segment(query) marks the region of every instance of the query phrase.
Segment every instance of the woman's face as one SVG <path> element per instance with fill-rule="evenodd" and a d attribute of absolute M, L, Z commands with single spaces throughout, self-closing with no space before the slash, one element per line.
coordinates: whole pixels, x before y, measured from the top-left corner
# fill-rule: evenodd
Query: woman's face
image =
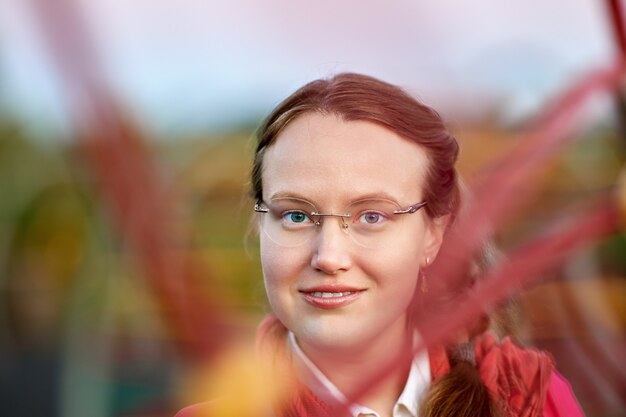
<path fill-rule="evenodd" d="M 350 350 L 358 349 L 380 337 L 405 337 L 406 311 L 412 299 L 420 267 L 425 265 L 427 256 L 432 262 L 441 243 L 443 225 L 428 219 L 423 209 L 411 214 L 402 214 L 401 227 L 396 227 L 392 235 L 366 247 L 355 242 L 342 227 L 342 220 L 337 217 L 325 217 L 322 225 L 313 227 L 313 235 L 306 243 L 291 247 L 279 245 L 261 230 L 261 257 L 267 294 L 274 314 L 295 334 L 303 348 Z M 262 172 L 263 200 L 270 206 L 294 199 L 310 201 L 320 213 L 344 213 L 352 203 L 366 199 L 392 200 L 403 209 L 423 200 L 422 192 L 427 166 L 427 155 L 421 147 L 376 124 L 363 121 L 343 121 L 338 116 L 310 113 L 298 117 L 285 128 L 265 153 Z M 305 221 L 301 216 L 286 214 L 283 219 L 291 223 Z M 351 222 L 372 220 L 364 217 L 347 219 L 350 234 Z M 373 222 L 385 220 L 375 216 Z M 388 221 L 401 221 L 396 217 Z"/>

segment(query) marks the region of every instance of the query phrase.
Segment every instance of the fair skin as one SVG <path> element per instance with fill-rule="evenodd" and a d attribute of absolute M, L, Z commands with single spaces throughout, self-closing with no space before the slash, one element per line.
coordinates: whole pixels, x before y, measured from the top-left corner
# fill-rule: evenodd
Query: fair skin
<path fill-rule="evenodd" d="M 273 311 L 285 326 L 293 331 L 302 350 L 341 391 L 348 394 L 401 352 L 410 336 L 407 331 L 407 310 L 415 290 L 419 269 L 424 266 L 427 258 L 434 259 L 441 244 L 444 222 L 429 219 L 424 209 L 402 218 L 402 226 L 393 236 L 393 243 L 374 248 L 365 248 L 355 243 L 340 226 L 342 221 L 337 218 L 326 218 L 310 242 L 296 247 L 280 246 L 261 233 L 261 257 L 267 294 Z M 298 117 L 287 126 L 267 150 L 263 163 L 263 200 L 270 203 L 279 197 L 297 197 L 314 203 L 321 213 L 339 213 L 352 203 L 366 196 L 394 200 L 402 209 L 422 200 L 422 189 L 428 161 L 425 151 L 419 146 L 378 125 L 364 121 L 344 121 L 337 116 L 309 113 Z M 393 404 L 401 392 L 407 377 L 407 369 L 399 369 L 358 401 L 384 415 L 390 415 Z M 325 308 L 311 301 L 312 291 L 321 289 L 327 291 L 351 289 L 356 295 L 351 295 L 349 302 Z"/>

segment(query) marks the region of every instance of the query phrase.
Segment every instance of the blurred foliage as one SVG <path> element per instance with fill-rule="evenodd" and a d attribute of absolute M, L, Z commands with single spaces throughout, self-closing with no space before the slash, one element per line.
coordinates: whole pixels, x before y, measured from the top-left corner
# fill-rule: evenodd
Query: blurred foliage
<path fill-rule="evenodd" d="M 98 182 L 86 165 L 77 146 L 70 140 L 55 139 L 43 144 L 28 137 L 17 123 L 2 119 L 0 128 L 0 269 L 0 414 L 101 416 L 120 415 L 149 403 L 167 403 L 178 359 L 173 351 L 157 305 L 131 251 L 121 238 L 98 194 Z M 244 198 L 248 159 L 247 152 L 248 134 L 229 137 L 190 139 L 184 142 L 154 144 L 154 154 L 163 170 L 155 174 L 163 177 L 179 202 L 175 222 L 181 238 L 174 249 L 186 251 L 199 260 L 210 277 L 204 290 L 209 294 L 216 290 L 208 284 L 221 286 L 229 304 L 252 315 L 251 324 L 264 311 L 263 290 L 258 259 L 245 254 L 244 241 L 251 207 Z M 38 402 L 28 401 L 28 392 L 38 396 Z M 253 238 L 248 253 L 255 253 Z"/>
<path fill-rule="evenodd" d="M 156 301 L 134 255 L 117 231 L 98 193 L 98 182 L 73 141 L 57 139 L 42 143 L 27 137 L 19 124 L 5 119 L 0 120 L 0 339 L 0 414 L 66 416 L 169 415 L 177 405 L 177 386 L 190 369 L 173 347 Z M 174 222 L 177 239 L 173 249 L 183 251 L 197 261 L 208 278 L 201 289 L 208 297 L 218 289 L 227 304 L 243 314 L 244 326 L 252 329 L 266 309 L 256 238 L 248 231 L 253 202 L 247 197 L 249 166 L 254 148 L 248 129 L 228 135 L 173 139 L 150 143 L 162 179 L 175 202 Z M 623 165 L 623 140 L 611 126 L 587 130 L 531 180 L 540 187 L 509 226 L 496 234 L 497 243 L 506 251 L 536 236 L 572 212 L 574 206 L 611 188 Z M 576 315 L 560 313 L 564 304 L 550 305 L 551 295 L 562 290 L 557 281 L 576 270 L 578 280 L 587 273 L 592 280 L 571 288 L 572 294 L 596 294 L 586 302 L 568 305 L 612 337 L 623 335 L 626 324 L 624 296 L 620 295 L 626 274 L 626 237 L 616 235 L 587 250 L 570 265 L 549 273 L 553 280 L 520 295 L 529 327 L 529 340 L 543 347 L 560 349 L 547 343 L 557 335 L 568 338 L 588 328 L 563 327 L 564 320 Z M 469 178 L 513 148 L 520 138 L 492 124 L 463 125 L 457 133 L 461 146 L 460 170 Z M 584 392 L 585 384 L 572 377 L 574 387 Z M 588 410 L 594 410 L 594 401 L 581 397 Z M 25 392 L 40 397 L 39 403 L 27 400 Z M 610 280 L 610 287 L 598 287 L 594 284 Z M 577 267 L 587 258 L 593 267 Z M 567 362 L 558 364 L 568 374 Z M 608 293 L 612 308 L 605 308 Z"/>

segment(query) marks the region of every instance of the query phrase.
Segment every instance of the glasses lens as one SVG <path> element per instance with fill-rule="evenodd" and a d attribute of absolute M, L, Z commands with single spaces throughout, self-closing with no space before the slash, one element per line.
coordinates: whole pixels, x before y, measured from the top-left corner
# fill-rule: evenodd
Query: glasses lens
<path fill-rule="evenodd" d="M 392 201 L 382 200 L 367 200 L 354 203 L 348 207 L 347 213 L 350 213 L 348 232 L 354 241 L 359 245 L 370 248 L 383 246 L 389 243 L 393 243 L 394 238 L 400 230 L 402 221 L 404 216 L 393 213 L 402 209 Z"/>
<path fill-rule="evenodd" d="M 260 229 L 270 240 L 279 245 L 289 247 L 293 247 L 301 245 L 307 242 L 315 233 L 316 226 L 314 217 L 310 214 L 316 211 L 314 206 L 307 202 L 295 199 L 277 199 L 267 206 L 269 212 L 261 215 L 260 222 Z"/>
<path fill-rule="evenodd" d="M 400 214 L 394 214 L 402 208 L 392 201 L 382 200 L 364 200 L 353 203 L 339 213 L 348 215 L 335 220 L 348 227 L 344 229 L 354 242 L 361 246 L 369 248 L 385 246 L 392 243 L 401 231 L 403 219 L 407 216 Z M 260 216 L 260 229 L 268 238 L 278 245 L 288 247 L 296 247 L 311 241 L 315 236 L 319 228 L 317 222 L 329 221 L 333 216 L 322 214 L 316 217 L 317 209 L 310 203 L 296 199 L 276 199 L 266 206 L 269 211 Z"/>

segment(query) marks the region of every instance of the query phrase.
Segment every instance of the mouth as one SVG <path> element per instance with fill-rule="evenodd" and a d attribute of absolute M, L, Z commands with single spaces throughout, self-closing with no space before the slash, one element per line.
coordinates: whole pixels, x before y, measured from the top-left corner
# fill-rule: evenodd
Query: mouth
<path fill-rule="evenodd" d="M 337 292 L 325 292 L 315 291 L 317 292 L 305 293 L 314 297 L 329 298 L 337 298 L 350 295 L 355 293 L 355 291 Z"/>
<path fill-rule="evenodd" d="M 357 300 L 367 290 L 357 288 L 333 286 L 318 286 L 315 287 L 299 291 L 305 301 L 315 307 L 323 309 L 333 309 L 343 307 Z"/>

